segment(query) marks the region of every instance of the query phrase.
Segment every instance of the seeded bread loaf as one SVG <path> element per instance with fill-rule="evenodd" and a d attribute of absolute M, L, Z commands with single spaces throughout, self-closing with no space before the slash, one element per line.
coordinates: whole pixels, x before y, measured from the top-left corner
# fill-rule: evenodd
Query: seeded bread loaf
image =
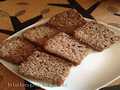
<path fill-rule="evenodd" d="M 44 25 L 40 26 L 39 26 L 26 30 L 23 34 L 24 37 L 34 43 L 40 46 L 42 46 L 47 39 L 57 33 L 58 31 L 52 28 L 48 27 Z"/>
<path fill-rule="evenodd" d="M 32 54 L 32 53 L 35 49 L 35 47 L 28 41 L 22 38 L 17 37 L 13 37 L 15 38 L 12 38 L 3 42 L 0 47 L 0 57 L 7 61 L 8 61 L 15 64 L 19 64 L 27 59 L 25 58 L 27 57 Z"/>
<path fill-rule="evenodd" d="M 67 33 L 71 33 L 78 27 L 82 27 L 86 22 L 80 15 L 77 11 L 73 9 L 68 9 L 70 10 L 67 10 L 57 14 L 50 19 L 47 24 L 51 27 L 53 27 L 59 30 L 60 31 L 66 32 Z"/>
<path fill-rule="evenodd" d="M 114 32 L 109 30 L 108 28 L 101 24 L 96 23 L 98 22 L 93 21 L 86 23 L 82 28 L 78 28 L 77 31 L 76 29 L 74 35 L 76 39 L 80 40 L 79 41 L 89 45 L 90 46 L 94 49 L 98 51 L 101 51 L 105 49 L 106 48 L 110 47 L 110 45 L 114 43 L 120 39 L 120 36 L 116 36 Z"/>
<path fill-rule="evenodd" d="M 64 83 L 65 78 L 68 76 L 70 68 L 71 68 L 72 64 L 69 62 L 65 60 L 58 57 L 56 57 L 52 55 L 42 52 L 38 51 L 35 51 L 32 55 L 28 57 L 26 62 L 22 63 L 19 67 L 19 72 L 24 75 L 30 77 L 28 78 L 33 78 L 49 84 L 57 85 L 59 86 Z"/>
<path fill-rule="evenodd" d="M 56 35 L 52 38 L 47 41 L 44 47 L 46 50 L 54 54 L 56 54 L 67 59 L 77 65 L 80 64 L 81 61 L 88 52 L 88 48 L 84 45 L 78 42 L 68 35 L 63 32 L 60 33 Z"/>

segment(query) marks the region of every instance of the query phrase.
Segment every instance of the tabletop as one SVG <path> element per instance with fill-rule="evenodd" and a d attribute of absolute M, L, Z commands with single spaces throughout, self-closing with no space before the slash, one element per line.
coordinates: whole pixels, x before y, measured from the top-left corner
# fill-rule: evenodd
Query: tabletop
<path fill-rule="evenodd" d="M 0 0 L 0 43 L 8 37 L 13 34 L 28 26 L 33 24 L 41 20 L 42 19 L 51 17 L 58 13 L 63 11 L 68 8 L 72 8 L 76 9 L 75 5 L 79 5 L 79 12 L 83 17 L 92 19 L 96 19 L 97 21 L 101 21 L 108 24 L 118 28 L 120 28 L 120 0 L 35 0 Z M 33 86 L 32 88 L 26 87 L 27 88 L 17 89 L 10 89 L 13 90 L 43 90 L 43 89 Z M 0 89 L 1 90 L 8 90 L 7 86 L 6 84 L 2 84 L 1 83 L 1 73 L 0 75 L 0 87 L 3 85 L 4 89 Z M 22 82 L 23 84 L 23 80 L 19 78 L 17 82 Z M 24 81 L 24 84 L 29 84 L 30 86 L 30 83 L 26 81 Z M 119 81 L 118 79 L 117 84 L 120 84 L 120 80 Z M 4 74 L 3 76 L 10 77 L 8 76 Z M 5 68 L 6 72 L 8 71 Z M 114 85 L 112 82 L 112 86 Z M 12 80 L 14 81 L 13 77 Z M 71 1 L 73 2 L 71 3 L 70 1 Z M 12 74 L 11 72 L 10 74 Z"/>

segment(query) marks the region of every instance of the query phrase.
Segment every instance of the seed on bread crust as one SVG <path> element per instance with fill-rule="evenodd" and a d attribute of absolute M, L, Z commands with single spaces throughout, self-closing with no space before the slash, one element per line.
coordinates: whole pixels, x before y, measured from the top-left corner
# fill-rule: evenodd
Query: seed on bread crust
<path fill-rule="evenodd" d="M 3 42 L 0 47 L 0 57 L 7 61 L 8 61 L 15 64 L 19 64 L 24 61 L 26 61 L 26 58 L 30 55 L 31 55 L 34 50 L 35 50 L 35 46 L 33 45 L 28 41 L 22 38 L 18 37 L 13 37 L 15 38 L 12 38 Z"/>
<path fill-rule="evenodd" d="M 94 49 L 98 51 L 101 51 L 105 49 L 106 48 L 110 47 L 110 45 L 111 45 L 117 41 L 120 40 L 120 36 L 115 35 L 115 33 L 107 28 L 107 27 L 101 24 L 96 23 L 98 22 L 92 21 L 87 23 L 81 28 L 77 28 L 79 29 L 75 30 L 74 37 L 81 42 L 82 42 L 90 46 Z"/>
<path fill-rule="evenodd" d="M 52 38 L 47 41 L 44 47 L 46 50 L 50 52 L 58 55 L 67 59 L 77 65 L 80 64 L 80 63 L 84 57 L 85 57 L 88 52 L 89 49 L 83 44 L 82 44 L 78 42 L 74 39 L 68 35 L 63 32 L 60 33 L 56 35 Z"/>
<path fill-rule="evenodd" d="M 65 78 L 68 76 L 71 66 L 72 68 L 72 63 L 69 62 L 65 60 L 55 56 L 42 52 L 38 51 L 35 51 L 32 55 L 27 58 L 28 60 L 20 65 L 19 68 L 19 72 L 24 75 L 30 77 L 41 81 L 46 83 L 60 86 L 60 85 L 64 83 Z"/>
<path fill-rule="evenodd" d="M 26 30 L 23 34 L 23 36 L 30 41 L 40 46 L 43 46 L 46 40 L 51 37 L 55 35 L 58 31 L 54 29 L 44 25 L 40 26 L 42 25 L 36 27 Z"/>
<path fill-rule="evenodd" d="M 77 11 L 73 9 L 68 9 L 70 10 L 67 10 L 57 14 L 50 19 L 47 24 L 51 27 L 53 27 L 59 30 L 60 31 L 61 31 L 68 33 L 72 33 L 77 27 L 81 27 L 87 22 L 83 19 L 82 15 L 81 17 L 80 15 Z"/>

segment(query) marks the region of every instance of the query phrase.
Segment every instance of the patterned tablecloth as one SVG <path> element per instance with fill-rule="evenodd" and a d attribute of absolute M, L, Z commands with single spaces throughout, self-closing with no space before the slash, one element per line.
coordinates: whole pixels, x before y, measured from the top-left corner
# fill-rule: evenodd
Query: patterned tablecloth
<path fill-rule="evenodd" d="M 55 14 L 63 11 L 68 8 L 72 8 L 77 9 L 82 16 L 89 18 L 98 20 L 114 26 L 118 28 L 120 28 L 120 0 L 0 0 L 0 43 L 4 40 L 11 35 L 32 24 L 42 19 L 54 16 Z M 8 90 L 7 85 L 5 84 L 1 84 L 2 83 L 1 74 L 0 75 L 0 83 L 0 87 L 3 87 L 2 85 L 4 85 L 4 88 L 5 89 L 0 89 L 1 90 Z M 43 90 L 36 87 L 35 86 L 31 88 L 27 87 L 23 89 L 19 89 L 18 90 L 24 90 L 24 89 L 29 90 Z M 24 81 L 24 84 L 31 84 L 25 81 Z M 21 79 L 17 79 L 19 84 Z M 119 82 L 118 80 L 117 82 Z M 10 90 L 12 90 L 11 88 Z M 18 89 L 14 89 L 16 90 Z M 13 80 L 14 82 L 14 79 Z"/>

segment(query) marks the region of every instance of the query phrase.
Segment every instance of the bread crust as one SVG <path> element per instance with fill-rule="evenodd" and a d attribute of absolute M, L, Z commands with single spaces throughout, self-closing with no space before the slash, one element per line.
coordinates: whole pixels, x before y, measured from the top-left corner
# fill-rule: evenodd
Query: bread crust
<path fill-rule="evenodd" d="M 45 25 L 41 25 L 27 30 L 24 32 L 23 31 L 23 36 L 30 41 L 34 43 L 39 46 L 43 46 L 46 40 L 53 36 L 57 33 L 58 33 L 58 31 Z"/>
<path fill-rule="evenodd" d="M 35 51 L 32 55 L 27 58 L 29 60 L 23 63 L 19 66 L 19 72 L 24 75 L 28 77 L 30 77 L 41 81 L 46 83 L 61 86 L 59 85 L 63 84 L 65 79 L 68 75 L 71 67 L 72 67 L 72 63 L 68 62 L 65 60 L 58 57 L 56 57 L 52 55 L 42 52 L 38 51 Z"/>
<path fill-rule="evenodd" d="M 58 55 L 65 58 L 70 61 L 74 64 L 76 65 L 80 64 L 80 63 L 82 60 L 87 54 L 89 49 L 83 44 L 78 42 L 74 39 L 68 35 L 63 32 L 60 33 L 56 35 L 52 38 L 47 41 L 44 47 L 46 50 L 50 52 Z"/>
<path fill-rule="evenodd" d="M 28 41 L 20 37 L 15 37 L 13 38 L 12 38 L 3 42 L 0 47 L 0 57 L 7 61 L 8 61 L 15 64 L 19 64 L 24 61 L 25 61 L 28 56 L 32 54 L 32 53 L 35 49 L 35 46 L 33 45 Z"/>
<path fill-rule="evenodd" d="M 83 18 L 77 11 L 73 9 L 68 9 L 70 10 L 67 10 L 57 14 L 50 19 L 47 24 L 51 27 L 58 29 L 60 31 L 65 32 L 70 34 L 78 27 L 82 27 L 86 22 Z"/>
<path fill-rule="evenodd" d="M 81 28 L 77 28 L 79 29 L 75 30 L 74 37 L 81 42 L 82 42 L 90 46 L 94 49 L 98 51 L 101 51 L 105 49 L 106 48 L 111 47 L 109 46 L 115 43 L 115 42 L 120 40 L 120 36 L 114 35 L 116 34 L 112 31 L 108 29 L 108 28 L 101 24 L 99 24 L 96 22 L 94 21 L 92 21 L 87 23 Z"/>

